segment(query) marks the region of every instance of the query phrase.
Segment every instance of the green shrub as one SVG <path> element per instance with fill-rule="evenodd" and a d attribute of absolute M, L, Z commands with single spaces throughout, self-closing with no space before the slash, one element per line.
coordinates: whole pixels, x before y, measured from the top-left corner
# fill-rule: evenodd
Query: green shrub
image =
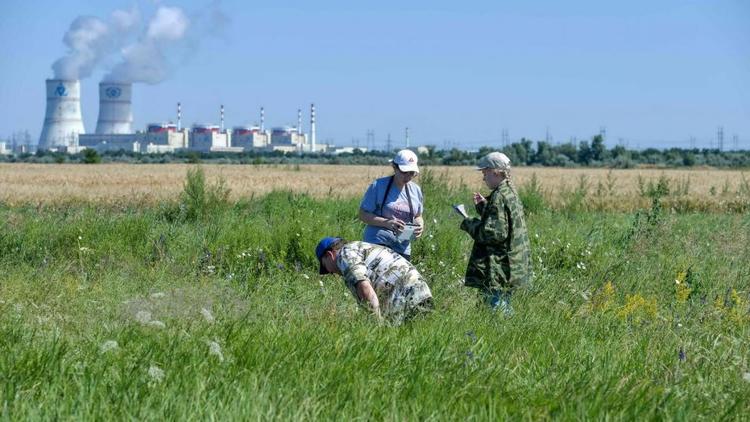
<path fill-rule="evenodd" d="M 180 205 L 182 214 L 186 220 L 205 219 L 219 212 L 228 208 L 228 201 L 230 190 L 226 185 L 225 181 L 221 176 L 214 185 L 207 185 L 205 178 L 205 173 L 201 167 L 196 167 L 188 170 L 187 175 L 180 198 Z"/>

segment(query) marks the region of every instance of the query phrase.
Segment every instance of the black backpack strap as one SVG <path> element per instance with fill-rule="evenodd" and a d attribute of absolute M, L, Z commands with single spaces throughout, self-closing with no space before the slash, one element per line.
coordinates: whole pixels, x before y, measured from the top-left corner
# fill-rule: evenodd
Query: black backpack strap
<path fill-rule="evenodd" d="M 394 176 L 391 176 L 389 179 L 386 190 L 381 203 L 376 205 L 376 215 L 383 217 L 382 209 L 393 184 Z"/>
<path fill-rule="evenodd" d="M 410 212 L 410 222 L 413 223 L 416 216 L 415 215 L 413 207 L 410 193 L 409 188 L 409 184 L 408 182 L 405 186 L 407 198 L 408 203 Z"/>

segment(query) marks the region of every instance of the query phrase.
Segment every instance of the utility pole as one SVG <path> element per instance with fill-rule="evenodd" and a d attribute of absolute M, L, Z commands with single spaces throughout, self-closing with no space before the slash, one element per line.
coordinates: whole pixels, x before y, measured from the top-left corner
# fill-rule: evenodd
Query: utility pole
<path fill-rule="evenodd" d="M 717 133 L 717 140 L 719 152 L 723 150 L 724 136 L 724 131 L 723 126 L 719 126 Z"/>
<path fill-rule="evenodd" d="M 386 150 L 389 154 L 392 150 L 391 134 L 389 133 L 388 132 L 386 143 Z"/>
<path fill-rule="evenodd" d="M 733 150 L 738 150 L 739 140 L 739 138 L 737 134 L 734 134 L 733 137 Z"/>
<path fill-rule="evenodd" d="M 409 133 L 409 129 L 407 126 L 405 129 L 405 147 L 407 150 L 410 146 Z"/>
<path fill-rule="evenodd" d="M 502 142 L 503 148 L 507 148 L 509 145 L 509 133 L 507 128 L 503 128 L 502 131 Z"/>
<path fill-rule="evenodd" d="M 366 144 L 370 149 L 375 150 L 376 149 L 375 144 L 375 135 L 374 130 L 370 129 L 366 131 Z"/>

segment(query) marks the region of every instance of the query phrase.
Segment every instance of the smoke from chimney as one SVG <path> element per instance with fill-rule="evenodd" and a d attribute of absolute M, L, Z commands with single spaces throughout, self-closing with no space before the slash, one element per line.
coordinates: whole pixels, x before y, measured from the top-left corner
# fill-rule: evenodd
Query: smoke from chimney
<path fill-rule="evenodd" d="M 71 23 L 70 27 L 63 37 L 63 42 L 68 48 L 66 55 L 56 60 L 52 66 L 56 79 L 69 80 L 75 80 L 88 77 L 96 67 L 109 56 L 115 53 L 127 40 L 128 36 L 132 34 L 139 19 L 139 13 L 136 8 L 129 11 L 115 10 L 112 14 L 108 22 L 94 16 L 79 16 Z"/>

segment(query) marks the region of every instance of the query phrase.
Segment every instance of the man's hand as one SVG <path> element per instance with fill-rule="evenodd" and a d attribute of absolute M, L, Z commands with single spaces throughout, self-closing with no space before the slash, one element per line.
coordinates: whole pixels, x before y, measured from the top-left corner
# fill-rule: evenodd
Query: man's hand
<path fill-rule="evenodd" d="M 486 198 L 482 196 L 479 192 L 475 192 L 473 195 L 473 200 L 475 205 L 480 204 L 478 203 L 486 202 Z"/>
<path fill-rule="evenodd" d="M 366 302 L 379 320 L 381 316 L 379 305 L 379 300 L 369 280 L 364 280 L 359 282 L 356 286 L 357 292 L 358 297 L 361 302 Z"/>

